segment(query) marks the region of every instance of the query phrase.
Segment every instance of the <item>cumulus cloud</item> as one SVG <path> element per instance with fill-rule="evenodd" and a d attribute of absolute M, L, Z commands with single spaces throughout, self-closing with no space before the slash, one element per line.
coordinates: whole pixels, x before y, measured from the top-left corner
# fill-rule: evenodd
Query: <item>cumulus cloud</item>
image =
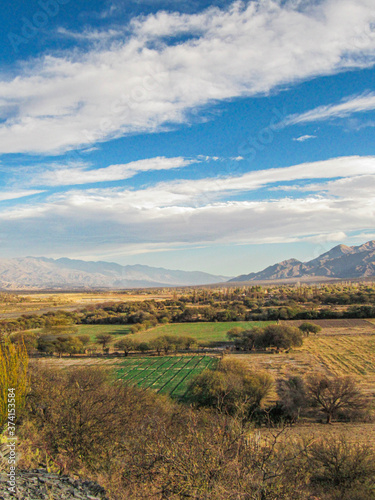
<path fill-rule="evenodd" d="M 0 153 L 55 153 L 86 146 L 131 133 L 159 131 L 173 123 L 177 124 L 189 121 L 189 111 L 219 100 L 264 94 L 283 85 L 348 69 L 368 67 L 375 63 L 375 37 L 368 36 L 359 44 L 354 42 L 358 32 L 367 30 L 373 19 L 373 0 L 323 0 L 315 4 L 308 2 L 285 2 L 256 0 L 251 2 L 235 2 L 226 9 L 212 8 L 198 14 L 160 13 L 131 21 L 127 38 L 117 39 L 110 47 L 95 46 L 89 50 L 56 56 L 48 55 L 27 64 L 15 78 L 3 74 L 0 83 L 0 113 L 3 119 L 0 125 Z M 99 39 L 100 33 L 85 34 Z"/>

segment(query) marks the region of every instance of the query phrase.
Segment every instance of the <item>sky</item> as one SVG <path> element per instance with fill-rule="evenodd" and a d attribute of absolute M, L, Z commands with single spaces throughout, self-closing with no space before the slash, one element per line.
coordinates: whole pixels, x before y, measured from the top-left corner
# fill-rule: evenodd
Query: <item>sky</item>
<path fill-rule="evenodd" d="M 306 262 L 338 244 L 357 245 L 375 238 L 375 8 L 373 0 L 260 0 L 246 1 L 160 0 L 107 1 L 59 0 L 14 0 L 1 6 L 0 48 L 0 258 L 34 256 L 65 257 L 209 272 L 230 276 L 258 271 L 269 265 L 293 257 Z"/>

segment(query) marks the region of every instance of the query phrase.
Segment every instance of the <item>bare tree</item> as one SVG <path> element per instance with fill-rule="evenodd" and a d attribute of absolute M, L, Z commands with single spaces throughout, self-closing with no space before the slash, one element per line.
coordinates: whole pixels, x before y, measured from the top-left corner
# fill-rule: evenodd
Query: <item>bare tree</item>
<path fill-rule="evenodd" d="M 319 406 L 322 412 L 326 414 L 327 419 L 326 422 L 331 424 L 332 418 L 336 416 L 339 410 L 360 409 L 365 408 L 368 404 L 361 390 L 358 386 L 353 378 L 349 377 L 337 377 L 333 378 L 320 374 L 314 374 L 307 378 L 307 387 L 311 400 L 315 405 Z"/>

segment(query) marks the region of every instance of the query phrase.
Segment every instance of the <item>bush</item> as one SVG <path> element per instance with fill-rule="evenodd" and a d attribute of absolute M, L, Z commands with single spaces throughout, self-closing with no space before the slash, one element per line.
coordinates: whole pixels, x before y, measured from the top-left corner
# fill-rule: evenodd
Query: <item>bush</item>
<path fill-rule="evenodd" d="M 298 376 L 291 376 L 286 379 L 282 379 L 277 382 L 277 392 L 279 399 L 278 404 L 287 419 L 293 422 L 297 421 L 300 415 L 301 410 L 307 405 L 307 397 L 305 384 L 303 379 Z"/>
<path fill-rule="evenodd" d="M 121 428 L 127 420 L 127 411 L 132 399 L 132 389 L 121 383 L 110 383 L 109 373 L 99 368 L 74 368 L 66 372 L 56 372 L 46 369 L 32 371 L 32 388 L 27 401 L 27 408 L 36 430 L 37 440 L 35 444 L 45 450 L 47 455 L 56 457 L 56 462 L 61 470 L 78 468 L 84 463 L 88 465 L 94 465 L 103 455 L 111 450 L 117 435 L 121 432 Z"/>
<path fill-rule="evenodd" d="M 367 444 L 351 443 L 346 440 L 343 436 L 337 437 L 332 437 L 312 444 L 307 451 L 308 459 L 312 473 L 311 482 L 320 485 L 324 488 L 332 488 L 333 495 L 328 498 L 342 498 L 343 492 L 348 500 L 354 498 L 350 491 L 361 491 L 362 497 L 356 497 L 362 500 L 373 498 L 370 494 L 375 492 L 375 456 L 374 449 Z"/>
<path fill-rule="evenodd" d="M 260 407 L 265 399 L 270 393 L 273 386 L 273 379 L 268 373 L 259 371 L 255 372 L 251 371 L 246 364 L 239 361 L 225 359 L 221 361 L 217 370 L 206 370 L 196 376 L 190 384 L 188 391 L 188 399 L 199 407 L 212 407 L 231 415 L 240 414 L 246 419 L 250 418 L 253 411 Z"/>

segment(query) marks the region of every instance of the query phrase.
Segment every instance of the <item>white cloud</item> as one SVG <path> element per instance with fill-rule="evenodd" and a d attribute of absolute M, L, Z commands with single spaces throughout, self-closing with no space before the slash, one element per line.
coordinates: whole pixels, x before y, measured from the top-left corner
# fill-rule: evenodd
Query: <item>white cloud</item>
<path fill-rule="evenodd" d="M 124 36 L 123 31 L 112 29 L 106 31 L 102 31 L 95 29 L 88 30 L 88 28 L 82 32 L 77 32 L 69 30 L 63 27 L 59 27 L 56 31 L 60 36 L 78 41 L 92 42 L 99 43 L 107 42 L 116 38 L 122 37 Z"/>
<path fill-rule="evenodd" d="M 323 0 L 315 5 L 300 3 L 256 0 L 248 3 L 236 2 L 225 10 L 214 8 L 195 15 L 161 13 L 134 20 L 128 38 L 113 43 L 110 48 L 95 47 L 91 50 L 56 57 L 49 55 L 26 65 L 23 72 L 12 79 L 6 74 L 0 82 L 1 114 L 6 120 L 0 125 L 0 153 L 54 153 L 85 146 L 130 133 L 159 131 L 168 124 L 188 121 L 188 111 L 214 101 L 266 93 L 282 85 L 344 70 L 372 66 L 375 61 L 375 37 L 368 36 L 358 45 L 355 41 L 358 31 L 365 32 L 374 17 L 372 0 Z M 185 33 L 189 39 L 175 43 L 164 39 Z"/>
<path fill-rule="evenodd" d="M 85 184 L 122 180 L 130 178 L 141 172 L 147 172 L 161 170 L 167 170 L 181 168 L 191 164 L 192 160 L 185 159 L 180 157 L 173 158 L 159 157 L 155 158 L 140 160 L 124 164 L 111 165 L 104 168 L 94 169 L 88 170 L 89 165 L 84 163 L 75 163 L 67 166 L 52 164 L 50 168 L 44 168 L 38 173 L 35 172 L 35 168 L 30 169 L 30 179 L 25 177 L 25 173 L 21 171 L 23 181 L 28 185 L 41 186 L 63 186 Z"/>
<path fill-rule="evenodd" d="M 318 137 L 314 135 L 303 135 L 296 138 L 293 138 L 294 141 L 303 142 L 305 142 L 307 140 L 314 139 Z"/>
<path fill-rule="evenodd" d="M 147 203 L 160 203 L 154 193 L 163 193 L 162 199 L 164 204 L 187 203 L 192 200 L 207 200 L 233 192 L 237 193 L 257 190 L 270 185 L 290 181 L 298 181 L 312 179 L 327 179 L 355 177 L 361 175 L 375 175 L 375 157 L 341 157 L 323 161 L 306 163 L 283 168 L 254 171 L 238 176 L 219 177 L 196 180 L 182 180 L 162 183 L 143 191 Z M 310 190 L 324 190 L 324 184 L 315 184 L 316 188 Z M 304 191 L 309 190 L 304 187 Z"/>
<path fill-rule="evenodd" d="M 140 209 L 144 207 L 161 207 L 177 205 L 186 206 L 190 204 L 195 206 L 228 196 L 266 188 L 270 190 L 295 191 L 309 192 L 314 191 L 329 192 L 334 189 L 344 189 L 347 183 L 358 182 L 357 189 L 374 188 L 369 180 L 375 175 L 375 157 L 352 156 L 335 158 L 323 161 L 305 163 L 287 167 L 253 171 L 237 176 L 231 174 L 231 164 L 227 163 L 227 175 L 200 179 L 185 179 L 162 182 L 141 190 L 126 190 L 127 199 Z M 64 165 L 55 163 L 45 166 L 19 168 L 18 173 L 13 171 L 14 175 L 13 182 L 18 185 L 47 187 L 52 186 L 67 186 L 114 181 L 130 178 L 140 172 L 181 168 L 203 160 L 212 160 L 212 157 L 200 157 L 196 160 L 179 157 L 173 158 L 157 157 L 119 165 L 112 165 L 101 169 L 89 170 L 90 164 L 83 162 L 75 162 Z M 314 184 L 294 185 L 284 185 L 279 183 L 298 181 L 312 180 L 315 179 L 323 180 L 338 179 L 337 181 L 322 182 Z M 102 189 L 94 192 L 106 192 Z"/>
<path fill-rule="evenodd" d="M 366 232 L 373 230 L 375 211 L 375 157 L 355 158 L 342 158 L 272 170 L 255 172 L 232 178 L 193 180 L 164 183 L 138 190 L 118 188 L 71 190 L 49 196 L 44 202 L 31 202 L 3 210 L 0 214 L 0 238 L 4 247 L 20 245 L 21 239 L 28 242 L 29 253 L 45 254 L 45 249 L 60 254 L 85 251 L 103 253 L 123 250 L 123 254 L 149 248 L 154 250 L 183 245 L 202 245 L 218 243 L 270 243 L 306 240 L 311 242 L 338 241 L 341 234 L 361 231 Z M 279 181 L 324 178 L 326 182 L 307 196 L 303 193 L 297 198 L 283 197 L 261 200 L 258 192 L 255 200 L 237 201 L 222 200 L 229 192 L 236 193 L 271 185 Z"/>
<path fill-rule="evenodd" d="M 336 232 L 317 234 L 313 236 L 309 237 L 301 238 L 302 241 L 306 241 L 314 243 L 322 243 L 341 242 L 347 239 L 348 237 L 346 233 L 342 231 L 336 231 Z"/>
<path fill-rule="evenodd" d="M 0 193 L 0 201 L 8 201 L 31 196 L 37 194 L 43 193 L 45 191 L 37 190 L 20 190 L 16 191 L 4 191 Z"/>
<path fill-rule="evenodd" d="M 321 121 L 334 118 L 343 118 L 355 113 L 358 113 L 375 110 L 375 93 L 370 92 L 359 96 L 352 96 L 346 99 L 339 104 L 333 104 L 325 106 L 321 106 L 301 114 L 292 115 L 286 118 L 283 125 L 292 125 L 302 123 Z"/>

